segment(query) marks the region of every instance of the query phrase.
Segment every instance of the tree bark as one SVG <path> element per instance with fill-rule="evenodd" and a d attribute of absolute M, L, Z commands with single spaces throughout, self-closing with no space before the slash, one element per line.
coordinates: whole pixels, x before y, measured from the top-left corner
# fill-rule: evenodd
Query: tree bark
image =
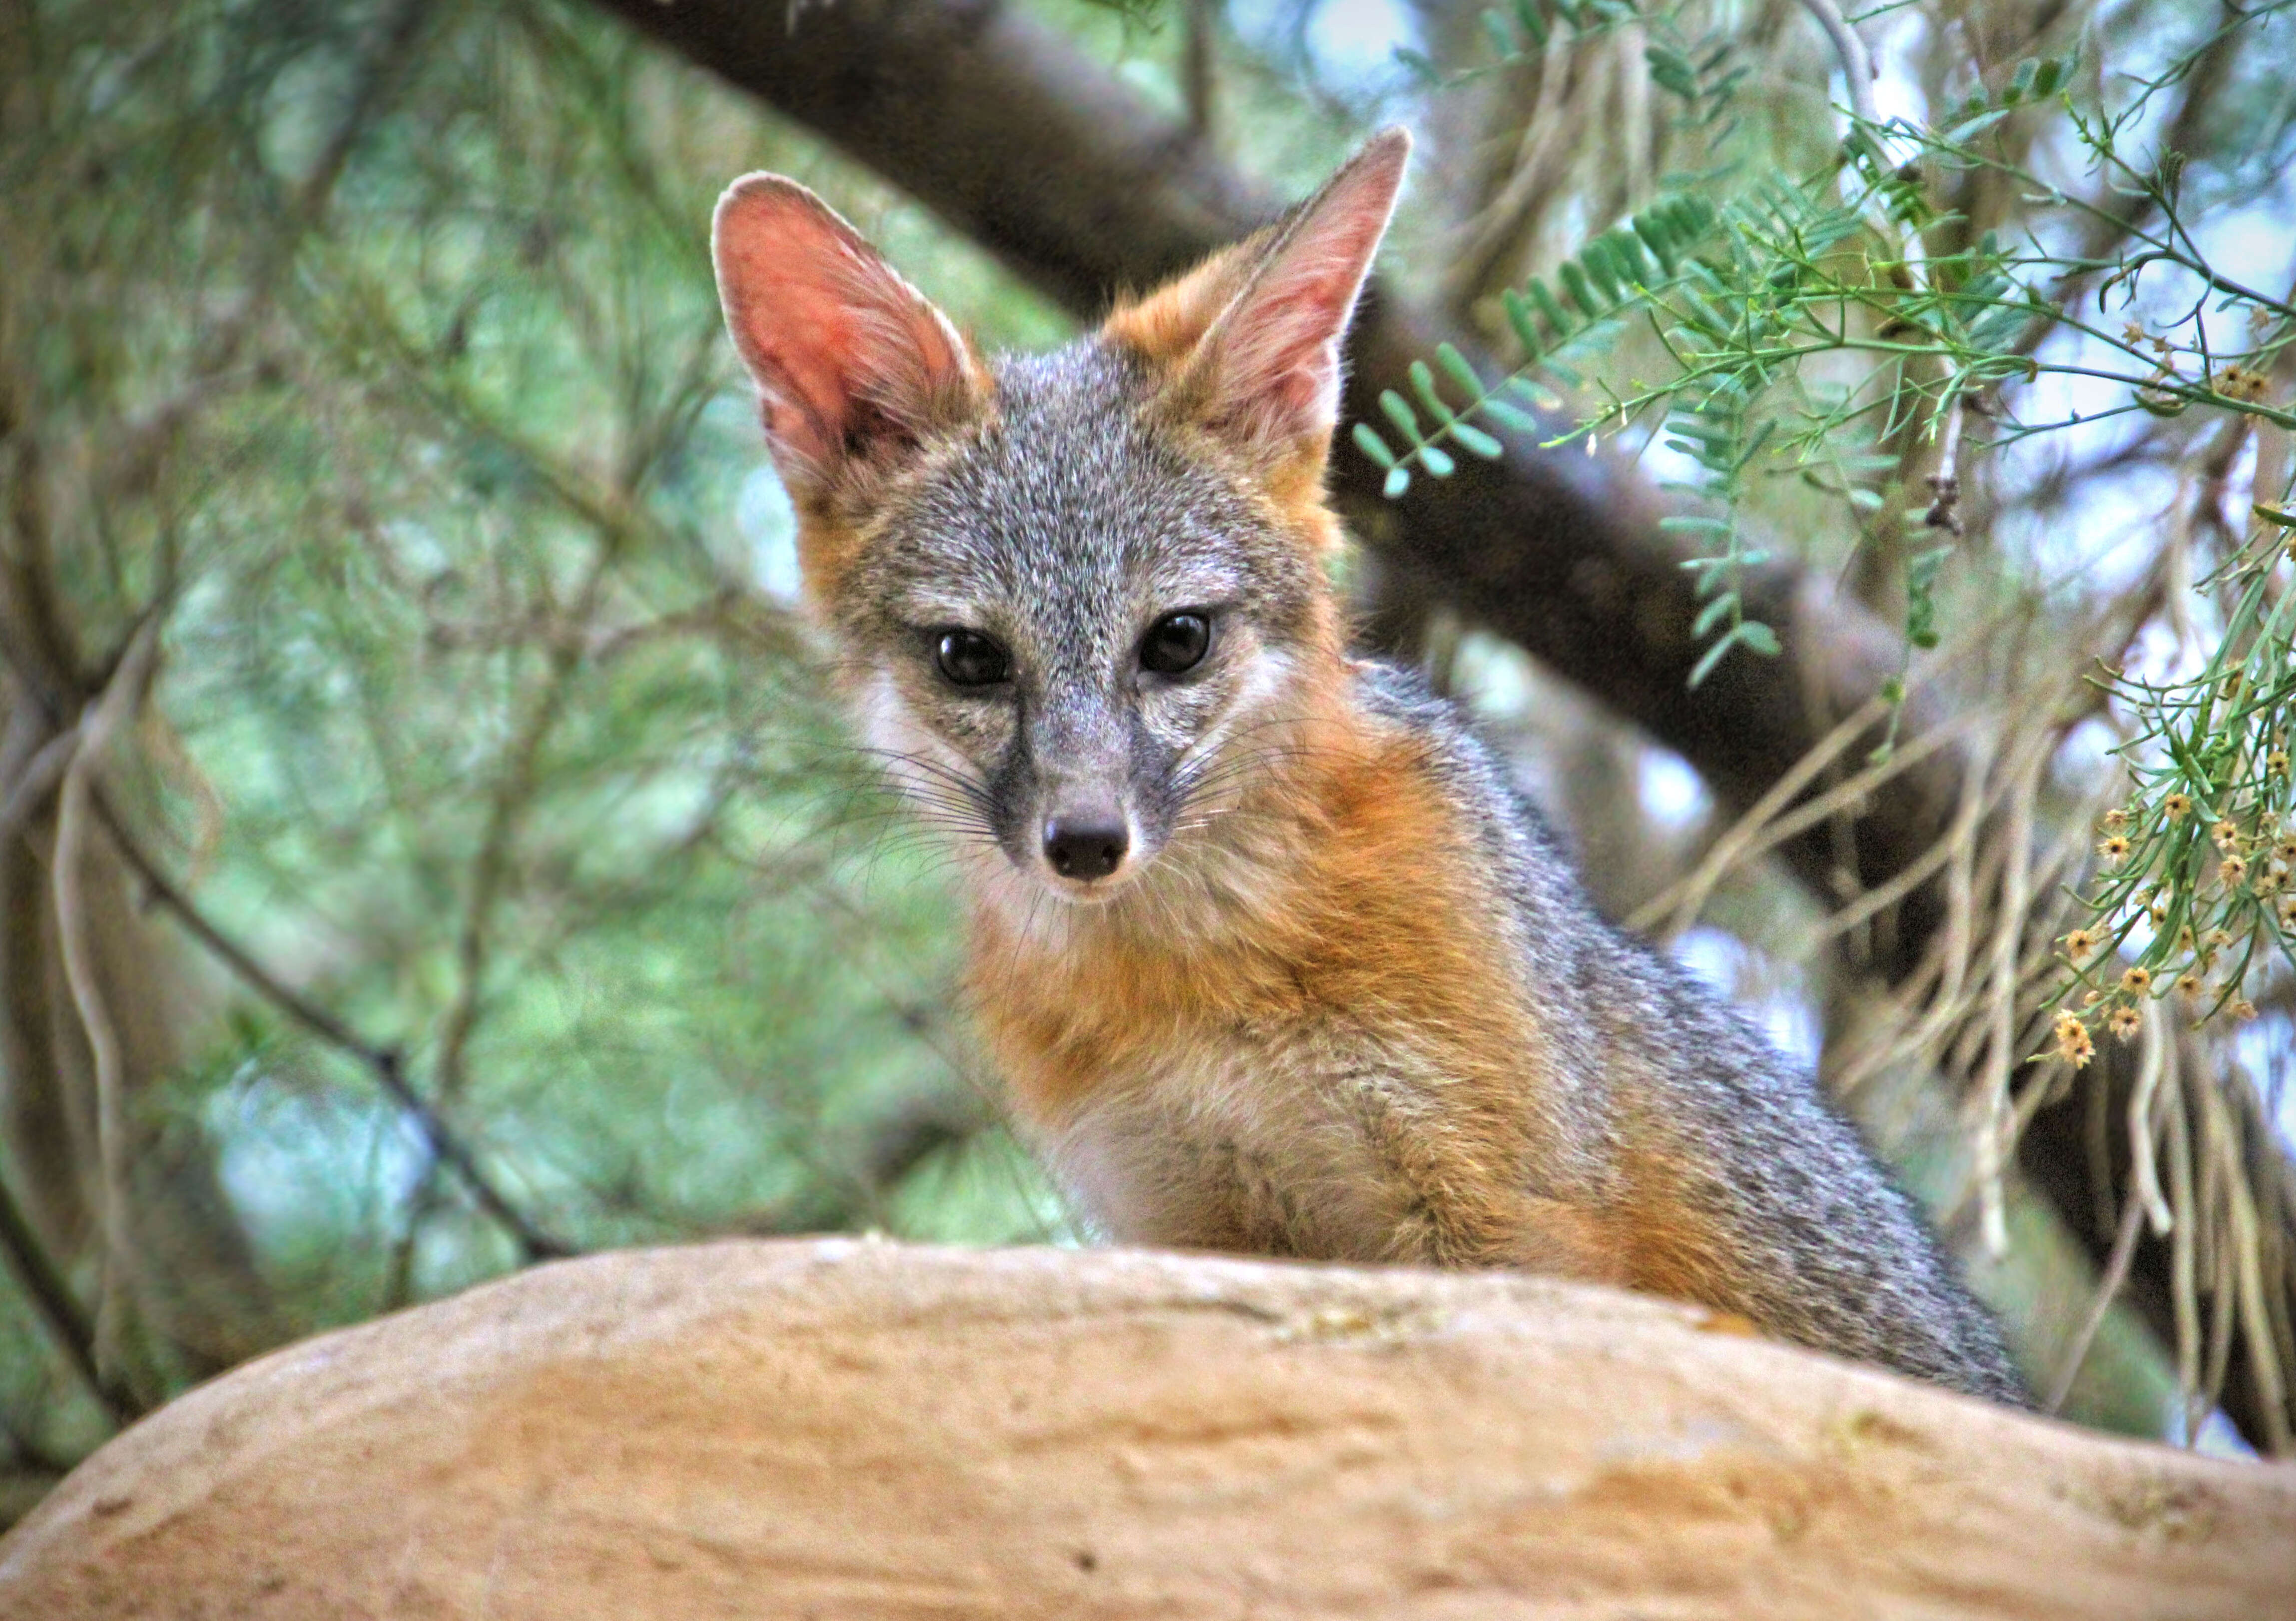
<path fill-rule="evenodd" d="M 1698 1310 L 1530 1277 L 1323 1268 L 1131 1251 L 947 1251 L 841 1238 L 624 1252 L 561 1263 L 271 1354 L 181 1398 L 92 1457 L 0 1545 L 0 1613 L 88 1621 L 149 1611 L 284 1621 L 365 1614 L 562 1621 L 712 1617 L 1669 1616 L 1825 1621 L 1845 1615 L 2248 1618 L 2284 1613 L 2296 1585 L 2296 1471 L 2112 1440 L 1733 1332 Z"/>

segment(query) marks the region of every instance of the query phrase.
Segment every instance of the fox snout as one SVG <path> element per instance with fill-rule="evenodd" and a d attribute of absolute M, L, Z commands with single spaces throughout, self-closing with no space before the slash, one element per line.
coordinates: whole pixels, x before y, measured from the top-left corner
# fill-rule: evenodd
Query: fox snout
<path fill-rule="evenodd" d="M 1027 728 L 1025 738 L 1033 805 L 1034 848 L 1012 852 L 1025 865 L 1051 878 L 1056 890 L 1075 897 L 1107 893 L 1122 885 L 1152 852 L 1153 829 L 1144 826 L 1138 805 L 1144 762 L 1125 741 L 1129 720 L 1095 695 L 1071 691 L 1058 695 L 1038 725 Z"/>
<path fill-rule="evenodd" d="M 1055 811 L 1044 823 L 1042 841 L 1043 858 L 1059 877 L 1089 885 L 1115 876 L 1123 866 L 1132 843 L 1128 821 L 1119 808 L 1108 805 L 1084 804 Z"/>

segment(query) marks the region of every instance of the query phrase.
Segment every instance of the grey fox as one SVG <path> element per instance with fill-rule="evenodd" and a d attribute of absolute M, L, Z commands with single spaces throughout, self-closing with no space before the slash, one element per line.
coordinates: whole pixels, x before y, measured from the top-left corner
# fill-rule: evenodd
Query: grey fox
<path fill-rule="evenodd" d="M 728 330 L 759 388 L 767 441 L 797 507 L 805 594 L 837 649 L 840 679 L 893 779 L 953 837 L 971 907 L 968 1000 L 1021 1120 L 1079 1205 L 1119 1240 L 1349 1262 L 1521 1267 L 1701 1302 L 1779 1337 L 2013 1403 L 2029 1400 L 1992 1320 L 1964 1289 L 1915 1211 L 1812 1084 L 1724 1004 L 1595 913 L 1539 817 L 1469 728 L 1406 675 L 1351 658 L 1326 568 L 1341 531 L 1322 495 L 1347 325 L 1398 190 L 1410 143 L 1393 129 L 1374 137 L 1310 202 L 1053 355 L 985 359 L 833 211 L 788 178 L 749 175 L 720 199 L 712 244 Z"/>

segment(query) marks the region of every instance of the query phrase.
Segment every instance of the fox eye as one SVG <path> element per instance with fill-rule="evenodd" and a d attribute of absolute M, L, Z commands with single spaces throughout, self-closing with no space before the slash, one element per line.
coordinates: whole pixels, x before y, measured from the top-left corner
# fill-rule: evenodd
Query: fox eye
<path fill-rule="evenodd" d="M 1177 675 L 1194 668 L 1204 657 L 1209 646 L 1211 628 L 1205 614 L 1184 610 L 1166 615 L 1152 624 L 1141 642 L 1139 658 L 1142 668 L 1160 674 Z"/>
<path fill-rule="evenodd" d="M 1011 662 L 1006 650 L 996 640 L 978 631 L 959 628 L 941 631 L 937 642 L 936 662 L 942 674 L 957 687 L 974 687 L 994 685 L 1008 679 Z"/>

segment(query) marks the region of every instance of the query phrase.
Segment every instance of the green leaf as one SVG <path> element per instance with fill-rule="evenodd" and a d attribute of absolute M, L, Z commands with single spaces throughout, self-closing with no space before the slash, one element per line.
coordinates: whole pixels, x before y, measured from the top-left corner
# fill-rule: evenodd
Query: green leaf
<path fill-rule="evenodd" d="M 1701 611 L 1693 622 L 1693 638 L 1702 638 L 1708 635 L 1718 622 L 1739 606 L 1740 598 L 1737 592 L 1726 592 L 1710 600 Z"/>
<path fill-rule="evenodd" d="M 1542 278 L 1534 276 L 1528 284 L 1529 295 L 1558 338 L 1569 334 L 1573 324 L 1567 317 Z"/>
<path fill-rule="evenodd" d="M 1749 620 L 1741 624 L 1737 632 L 1738 639 L 1751 651 L 1762 656 L 1775 657 L 1782 652 L 1782 643 L 1772 629 L 1761 621 Z"/>
<path fill-rule="evenodd" d="M 1418 453 L 1423 463 L 1430 473 L 1439 478 L 1448 478 L 1456 472 L 1456 463 L 1448 454 L 1439 448 L 1431 444 L 1421 447 Z"/>
<path fill-rule="evenodd" d="M 1603 312 L 1603 306 L 1590 289 L 1586 274 L 1576 261 L 1565 260 L 1557 268 L 1557 276 L 1571 301 L 1590 318 L 1598 316 Z"/>
<path fill-rule="evenodd" d="M 1406 400 L 1392 388 L 1382 391 L 1379 402 L 1382 410 L 1401 433 L 1414 445 L 1424 439 L 1416 414 Z"/>
<path fill-rule="evenodd" d="M 1953 128 L 1941 137 L 1943 144 L 1961 146 L 2008 117 L 2008 110 L 1995 110 L 1981 114 Z"/>
<path fill-rule="evenodd" d="M 1662 531 L 1708 533 L 1726 536 L 1732 532 L 1734 526 L 1728 520 L 1702 515 L 1675 514 L 1660 519 L 1658 526 Z"/>
<path fill-rule="evenodd" d="M 1465 449 L 1485 459 L 1497 459 L 1505 454 L 1505 448 L 1498 440 L 1478 427 L 1464 422 L 1455 422 L 1450 428 L 1451 437 Z"/>
<path fill-rule="evenodd" d="M 1744 627 L 1742 623 L 1730 633 L 1717 640 L 1693 667 L 1686 684 L 1693 688 L 1699 687 L 1734 645 Z"/>
<path fill-rule="evenodd" d="M 1948 544 L 1912 555 L 1906 561 L 1907 619 L 1906 634 L 1909 644 L 1925 649 L 1937 647 L 1940 639 L 1936 625 L 1938 613 L 1933 594 L 1944 564 L 1955 549 Z"/>
<path fill-rule="evenodd" d="M 2045 98 L 2052 95 L 2069 75 L 2070 64 L 2062 60 L 2052 58 L 2040 62 L 2030 89 L 2036 98 Z"/>
<path fill-rule="evenodd" d="M 1536 46 L 1543 49 L 1548 42 L 1550 32 L 1546 19 L 1535 0 L 1513 0 L 1513 9 L 1516 19 Z"/>
<path fill-rule="evenodd" d="M 1603 237 L 1598 236 L 1586 244 L 1577 261 L 1601 295 L 1605 307 L 1620 300 L 1625 278 L 1611 254 L 1609 242 Z"/>
<path fill-rule="evenodd" d="M 1420 400 L 1440 424 L 1447 425 L 1456 421 L 1456 411 L 1444 401 L 1436 389 L 1431 371 L 1424 360 L 1414 359 L 1408 368 L 1408 375 L 1414 390 Z"/>
<path fill-rule="evenodd" d="M 1543 351 L 1544 344 L 1532 313 L 1521 293 L 1512 287 L 1502 292 L 1501 302 L 1510 325 L 1529 360 L 1536 360 Z"/>
<path fill-rule="evenodd" d="M 2034 94 L 2040 64 L 2037 60 L 2029 59 L 2019 64 L 2009 86 L 2005 89 L 2002 99 L 2005 104 L 2013 104 L 2024 100 Z"/>
<path fill-rule="evenodd" d="M 1538 432 L 1541 425 L 1536 418 L 1495 395 L 1485 399 L 1482 407 L 1484 413 L 1501 426 L 1513 432 L 1528 434 Z"/>
<path fill-rule="evenodd" d="M 1652 81 L 1685 100 L 1695 102 L 1699 94 L 1695 70 L 1687 58 L 1663 45 L 1654 45 L 1645 49 L 1645 60 Z"/>
<path fill-rule="evenodd" d="M 1384 469 L 1392 469 L 1397 464 L 1395 454 L 1380 435 L 1367 423 L 1358 422 L 1353 425 L 1351 436 L 1355 444 L 1373 463 Z"/>
<path fill-rule="evenodd" d="M 2261 503 L 2256 503 L 2251 506 L 2254 514 L 2264 522 L 2284 529 L 2296 530 L 2296 514 Z"/>
<path fill-rule="evenodd" d="M 1607 243 L 1612 262 L 1618 267 L 1623 280 L 1631 284 L 1647 285 L 1655 279 L 1651 273 L 1654 267 L 1644 251 L 1640 239 L 1629 226 L 1620 225 L 1605 233 L 1601 240 Z"/>
<path fill-rule="evenodd" d="M 1673 233 L 1652 212 L 1646 211 L 1632 218 L 1631 226 L 1658 262 L 1663 275 L 1671 277 L 1678 261 Z"/>
<path fill-rule="evenodd" d="M 1412 479 L 1408 466 L 1398 465 L 1388 470 L 1382 487 L 1382 495 L 1389 499 L 1399 498 L 1408 489 Z"/>
<path fill-rule="evenodd" d="M 1481 379 L 1473 366 L 1451 342 L 1445 341 L 1438 344 L 1435 353 L 1436 362 L 1447 374 L 1472 400 L 1482 395 L 1485 391 Z"/>
<path fill-rule="evenodd" d="M 1529 377 L 1519 375 L 1508 378 L 1507 386 L 1535 408 L 1550 412 L 1562 410 L 1563 402 L 1561 397 Z"/>

